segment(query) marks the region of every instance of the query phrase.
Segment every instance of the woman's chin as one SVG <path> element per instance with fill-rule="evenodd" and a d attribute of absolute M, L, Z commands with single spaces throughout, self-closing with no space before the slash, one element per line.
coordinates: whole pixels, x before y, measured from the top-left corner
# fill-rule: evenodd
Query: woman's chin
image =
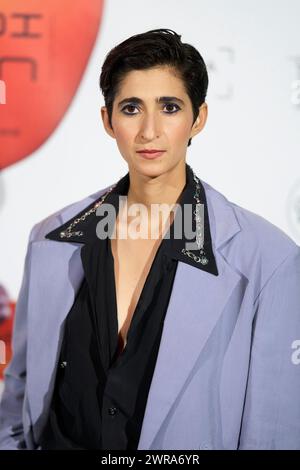
<path fill-rule="evenodd" d="M 136 172 L 143 176 L 154 177 L 158 176 L 166 170 L 166 166 L 165 162 L 160 161 L 157 159 L 153 160 L 143 160 L 134 162 L 134 164 L 130 165 L 129 166 L 129 172 L 131 167 L 135 173 Z"/>

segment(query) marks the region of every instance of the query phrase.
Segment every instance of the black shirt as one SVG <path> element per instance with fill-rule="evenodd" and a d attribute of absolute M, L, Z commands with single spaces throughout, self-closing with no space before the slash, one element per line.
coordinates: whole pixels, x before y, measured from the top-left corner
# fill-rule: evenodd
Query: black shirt
<path fill-rule="evenodd" d="M 180 239 L 173 238 L 174 221 L 160 244 L 145 282 L 128 330 L 126 347 L 119 356 L 117 305 L 116 299 L 114 265 L 109 237 L 100 240 L 96 234 L 96 225 L 99 219 L 94 213 L 77 225 L 76 230 L 82 230 L 83 234 L 79 240 L 83 245 L 81 251 L 81 258 L 85 275 L 72 307 L 66 319 L 64 334 L 48 421 L 40 441 L 41 449 L 89 449 L 130 450 L 137 449 L 149 390 L 157 358 L 164 322 L 176 272 L 178 259 L 218 275 L 212 250 L 204 190 L 201 184 L 201 197 L 204 204 L 205 252 L 207 264 L 198 263 L 181 251 L 186 241 L 184 236 Z M 129 173 L 126 174 L 104 201 L 113 204 L 117 214 L 119 207 L 119 195 L 127 195 L 129 187 Z M 186 185 L 180 196 L 179 204 L 195 203 L 193 198 L 195 187 L 191 168 L 186 164 Z M 72 222 L 68 222 L 45 236 L 54 240 L 61 241 L 60 232 Z M 81 215 L 90 208 L 87 208 L 71 220 Z"/>

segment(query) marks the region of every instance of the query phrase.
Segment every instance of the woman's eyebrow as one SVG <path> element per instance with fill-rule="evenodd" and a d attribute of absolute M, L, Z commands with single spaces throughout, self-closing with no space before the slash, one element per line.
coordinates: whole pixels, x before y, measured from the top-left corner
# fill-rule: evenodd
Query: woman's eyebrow
<path fill-rule="evenodd" d="M 182 105 L 184 105 L 185 104 L 183 100 L 177 97 L 173 96 L 164 96 L 160 97 L 157 97 L 155 101 L 158 103 L 178 102 L 179 103 Z M 137 97 L 133 96 L 134 97 L 125 98 L 119 102 L 117 106 L 119 107 L 126 103 L 131 102 L 131 103 L 142 104 L 144 103 L 143 100 Z"/>

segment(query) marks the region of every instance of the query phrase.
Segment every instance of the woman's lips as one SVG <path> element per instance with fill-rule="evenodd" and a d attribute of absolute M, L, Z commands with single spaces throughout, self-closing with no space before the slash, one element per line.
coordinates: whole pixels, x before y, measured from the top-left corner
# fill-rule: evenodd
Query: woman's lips
<path fill-rule="evenodd" d="M 146 159 L 154 159 L 162 155 L 165 151 L 166 150 L 161 150 L 163 151 L 153 152 L 144 152 L 138 151 L 139 155 Z"/>

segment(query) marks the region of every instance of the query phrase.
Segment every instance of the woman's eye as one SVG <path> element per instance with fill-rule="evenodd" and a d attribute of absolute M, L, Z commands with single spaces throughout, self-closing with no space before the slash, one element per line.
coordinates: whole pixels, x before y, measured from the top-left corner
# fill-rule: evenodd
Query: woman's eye
<path fill-rule="evenodd" d="M 125 109 L 129 109 L 132 108 L 130 109 L 135 108 L 137 107 L 135 105 L 131 105 L 129 104 L 127 105 L 122 108 L 122 113 Z M 134 113 L 128 112 L 130 113 L 126 112 L 124 113 L 127 114 L 136 114 L 138 113 Z"/>
<path fill-rule="evenodd" d="M 164 106 L 164 108 L 169 107 L 169 111 L 170 109 L 170 107 L 174 109 L 175 106 L 175 111 L 170 111 L 164 114 L 172 114 L 177 112 L 180 108 L 177 104 L 173 103 L 166 103 Z M 138 113 L 129 112 L 125 112 L 126 109 L 130 111 L 131 108 L 131 110 L 138 107 L 136 106 L 131 104 L 127 104 L 129 105 L 124 106 L 121 111 L 125 113 L 123 114 L 132 115 L 136 114 Z"/>
<path fill-rule="evenodd" d="M 170 113 L 167 114 L 172 114 L 180 109 L 180 108 L 177 104 L 173 103 L 168 103 L 164 106 L 168 107 L 167 106 L 171 107 L 175 107 L 176 108 L 175 111 L 174 111 Z"/>

